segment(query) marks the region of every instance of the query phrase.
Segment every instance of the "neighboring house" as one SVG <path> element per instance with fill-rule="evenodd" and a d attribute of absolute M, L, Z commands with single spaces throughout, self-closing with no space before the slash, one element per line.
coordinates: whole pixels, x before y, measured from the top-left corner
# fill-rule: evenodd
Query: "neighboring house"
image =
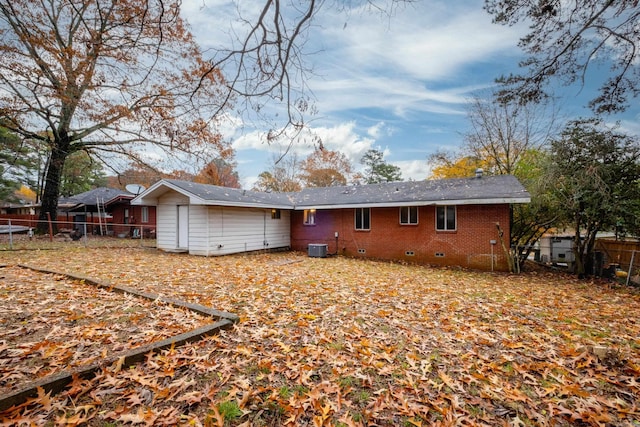
<path fill-rule="evenodd" d="M 136 195 L 125 190 L 101 187 L 74 196 L 60 198 L 58 204 L 58 221 L 68 221 L 68 228 L 77 228 L 75 224 L 90 223 L 88 233 L 105 233 L 119 235 L 139 235 L 140 229 L 130 225 L 133 224 L 140 224 L 148 235 L 155 227 L 155 207 L 145 206 L 131 206 L 130 202 Z"/>
<path fill-rule="evenodd" d="M 30 203 L 31 204 L 18 203 L 4 202 L 0 202 L 0 215 L 35 215 L 35 205 Z"/>
<path fill-rule="evenodd" d="M 496 224 L 500 225 L 505 245 L 509 246 L 511 203 L 529 203 L 530 196 L 514 176 L 480 176 L 474 178 L 401 182 L 338 187 L 308 188 L 296 193 L 264 193 L 172 180 L 161 180 L 133 200 L 131 204 L 157 206 L 157 244 L 159 249 L 170 251 L 184 251 L 199 255 L 219 255 L 265 249 L 286 248 L 307 251 L 310 246 L 325 246 L 329 253 L 351 256 L 483 269 L 508 270 Z"/>
<path fill-rule="evenodd" d="M 139 237 L 141 232 L 144 233 L 144 237 L 152 237 L 155 235 L 156 221 L 156 208 L 153 206 L 133 206 L 129 203 L 136 196 L 132 193 L 124 192 L 104 202 L 104 210 L 111 215 L 111 219 L 112 225 L 111 229 L 115 235 L 120 235 L 127 234 L 133 237 Z"/>

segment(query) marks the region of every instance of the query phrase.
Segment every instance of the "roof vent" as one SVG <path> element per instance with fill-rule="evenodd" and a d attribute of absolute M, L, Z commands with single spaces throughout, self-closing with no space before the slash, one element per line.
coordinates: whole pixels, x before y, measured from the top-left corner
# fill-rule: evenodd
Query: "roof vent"
<path fill-rule="evenodd" d="M 483 174 L 483 169 L 481 168 L 477 168 L 475 172 L 476 179 L 477 178 L 482 178 Z"/>

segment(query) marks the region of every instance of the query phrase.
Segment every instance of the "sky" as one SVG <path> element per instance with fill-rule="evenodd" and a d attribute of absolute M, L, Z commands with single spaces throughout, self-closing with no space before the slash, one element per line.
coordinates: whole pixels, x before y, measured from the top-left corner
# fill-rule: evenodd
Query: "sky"
<path fill-rule="evenodd" d="M 306 45 L 306 60 L 313 71 L 306 82 L 318 113 L 308 117 L 310 127 L 328 149 L 343 152 L 356 168 L 361 168 L 360 159 L 368 149 L 383 151 L 385 161 L 401 168 L 403 179 L 423 180 L 429 176 L 428 156 L 439 150 L 454 150 L 459 148 L 468 125 L 466 105 L 473 94 L 491 89 L 500 75 L 517 72 L 522 53 L 517 46 L 518 38 L 527 32 L 525 27 L 506 27 L 492 24 L 490 16 L 482 8 L 483 0 L 424 0 L 395 8 L 391 16 L 356 9 L 338 10 L 327 1 L 314 21 Z M 264 141 L 267 126 L 238 117 L 231 117 L 223 127 L 223 136 L 232 142 L 236 152 L 237 169 L 243 188 L 251 188 L 259 173 L 268 169 L 283 148 Z M 233 2 L 225 0 L 183 0 L 182 13 L 206 56 L 220 46 L 228 46 L 228 33 L 231 28 L 241 31 L 233 22 L 236 10 Z M 562 88 L 559 106 L 563 117 L 572 118 L 591 115 L 585 106 L 594 88 Z M 611 118 L 622 120 L 622 129 L 640 136 L 640 110 L 633 108 L 623 116 Z M 314 149 L 308 138 L 295 143 L 293 148 L 301 159 Z M 258 11 L 263 4 L 262 0 L 242 0 L 245 17 Z M 271 105 L 275 112 L 282 106 Z"/>

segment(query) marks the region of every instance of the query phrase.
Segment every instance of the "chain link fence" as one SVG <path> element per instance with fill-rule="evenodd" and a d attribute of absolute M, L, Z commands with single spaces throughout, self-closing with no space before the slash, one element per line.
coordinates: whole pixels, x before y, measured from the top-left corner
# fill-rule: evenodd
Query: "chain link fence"
<path fill-rule="evenodd" d="M 0 218 L 0 250 L 56 249 L 71 245 L 89 247 L 141 247 L 156 248 L 155 226 L 140 224 L 119 224 L 106 221 L 97 222 L 59 221 L 42 221 L 31 219 L 16 219 Z M 38 225 L 42 225 L 50 232 L 42 233 L 37 233 Z"/>

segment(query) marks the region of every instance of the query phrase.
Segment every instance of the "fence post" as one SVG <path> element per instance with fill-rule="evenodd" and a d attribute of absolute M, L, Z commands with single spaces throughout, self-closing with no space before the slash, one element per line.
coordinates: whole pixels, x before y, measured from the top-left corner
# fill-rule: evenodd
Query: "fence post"
<path fill-rule="evenodd" d="M 9 246 L 10 250 L 13 250 L 13 246 L 12 231 L 12 226 L 10 218 L 8 221 L 9 235 Z"/>
<path fill-rule="evenodd" d="M 49 229 L 50 241 L 53 242 L 53 230 L 52 225 L 51 216 L 49 212 L 47 212 L 47 216 Z"/>
<path fill-rule="evenodd" d="M 86 218 L 85 216 L 85 221 L 83 224 L 84 229 L 84 233 L 83 237 L 85 249 L 87 246 L 88 241 L 87 232 L 87 225 Z"/>
<path fill-rule="evenodd" d="M 626 285 L 628 286 L 629 284 L 632 272 L 635 254 L 636 251 L 634 250 L 633 249 L 631 258 L 628 272 L 626 280 Z"/>

